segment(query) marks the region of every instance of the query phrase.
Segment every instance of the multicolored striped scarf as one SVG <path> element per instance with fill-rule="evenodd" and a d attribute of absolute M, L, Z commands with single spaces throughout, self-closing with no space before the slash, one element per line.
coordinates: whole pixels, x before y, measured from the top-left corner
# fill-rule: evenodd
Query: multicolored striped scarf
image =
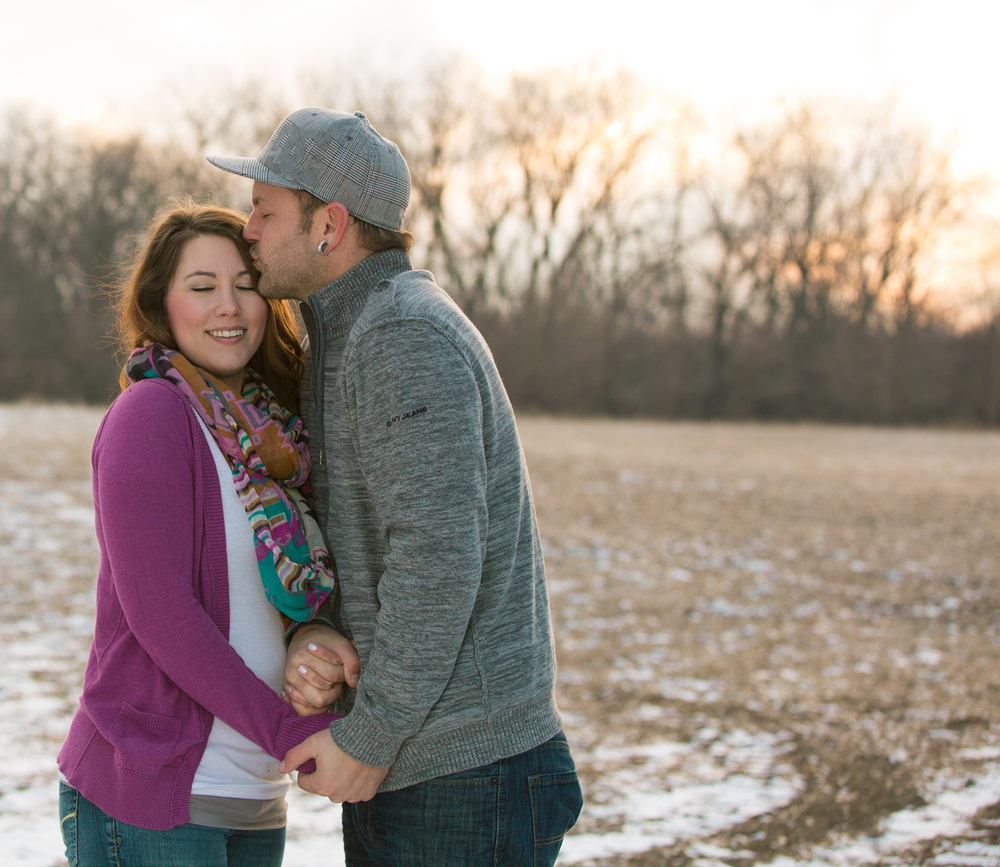
<path fill-rule="evenodd" d="M 251 370 L 247 369 L 242 396 L 236 396 L 229 387 L 191 363 L 184 355 L 157 344 L 147 344 L 132 353 L 126 364 L 126 374 L 133 382 L 156 377 L 172 382 L 184 393 L 213 437 L 230 466 L 236 490 L 254 532 L 257 562 L 266 596 L 282 615 L 285 623 L 309 620 L 336 585 L 336 570 L 306 500 L 310 463 L 307 445 L 308 435 L 299 417 L 282 407 L 266 384 Z"/>

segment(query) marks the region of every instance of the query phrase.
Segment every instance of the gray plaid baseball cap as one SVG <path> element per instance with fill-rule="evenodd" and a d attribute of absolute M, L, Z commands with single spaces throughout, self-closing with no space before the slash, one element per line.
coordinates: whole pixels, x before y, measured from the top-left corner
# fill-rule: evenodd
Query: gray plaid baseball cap
<path fill-rule="evenodd" d="M 256 158 L 244 157 L 206 156 L 209 162 L 226 171 L 272 185 L 308 192 L 325 202 L 341 202 L 353 217 L 392 231 L 400 231 L 411 188 L 409 169 L 397 146 L 380 135 L 362 113 L 347 114 L 319 108 L 306 108 L 293 113 L 284 119 Z"/>

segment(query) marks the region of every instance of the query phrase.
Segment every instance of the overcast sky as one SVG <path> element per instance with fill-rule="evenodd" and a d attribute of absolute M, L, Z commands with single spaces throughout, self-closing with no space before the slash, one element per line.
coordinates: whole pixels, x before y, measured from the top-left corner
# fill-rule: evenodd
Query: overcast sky
<path fill-rule="evenodd" d="M 386 0 L 364 3 L 335 0 L 170 0 L 162 5 L 128 0 L 94 0 L 90 3 L 2 0 L 5 44 L 0 52 L 0 109 L 14 102 L 36 104 L 68 122 L 96 122 L 148 99 L 165 81 L 218 76 L 237 79 L 243 70 L 291 77 L 299 68 L 368 55 L 394 73 L 419 64 L 425 58 L 457 50 L 473 56 L 490 75 L 592 60 L 625 66 L 710 109 L 733 106 L 745 111 L 783 96 L 809 95 L 869 99 L 894 96 L 942 137 L 954 133 L 960 170 L 989 171 L 1000 179 L 1000 113 L 997 109 L 997 35 L 1000 31 L 1000 3 L 987 0 L 614 0 L 567 3 L 551 0 L 515 0 L 480 5 L 466 0 Z"/>

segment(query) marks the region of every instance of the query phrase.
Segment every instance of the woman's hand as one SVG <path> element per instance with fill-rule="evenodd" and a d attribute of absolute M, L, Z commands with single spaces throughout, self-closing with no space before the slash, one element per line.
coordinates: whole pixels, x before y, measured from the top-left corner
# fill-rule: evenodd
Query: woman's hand
<path fill-rule="evenodd" d="M 284 679 L 284 695 L 298 716 L 316 715 L 325 711 L 341 696 L 344 683 L 353 688 L 357 685 L 360 669 L 360 661 L 353 643 L 331 627 L 321 624 L 309 624 L 298 629 L 288 646 Z"/>

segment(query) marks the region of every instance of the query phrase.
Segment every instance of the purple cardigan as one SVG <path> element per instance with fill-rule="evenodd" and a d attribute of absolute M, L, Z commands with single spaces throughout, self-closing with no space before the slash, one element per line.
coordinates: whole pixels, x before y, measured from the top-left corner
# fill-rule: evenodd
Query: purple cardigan
<path fill-rule="evenodd" d="M 220 485 L 211 451 L 187 398 L 166 380 L 147 380 L 130 386 L 112 405 L 98 429 L 92 455 L 96 531 L 101 553 L 95 629 L 79 707 L 58 757 L 59 768 L 72 786 L 106 813 L 123 822 L 160 831 L 188 822 L 192 782 L 216 716 L 276 758 L 337 718 L 328 714 L 298 718 L 284 701 L 249 669 L 228 642 L 229 604 L 225 530 Z"/>

